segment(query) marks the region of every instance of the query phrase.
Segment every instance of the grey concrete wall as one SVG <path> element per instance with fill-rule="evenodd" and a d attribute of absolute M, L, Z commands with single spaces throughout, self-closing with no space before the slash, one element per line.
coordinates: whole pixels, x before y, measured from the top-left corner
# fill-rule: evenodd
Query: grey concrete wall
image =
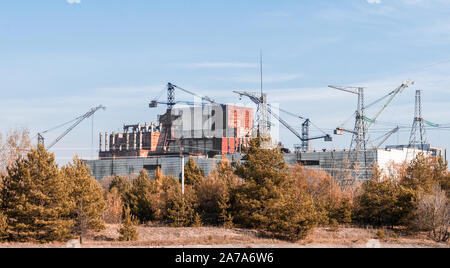
<path fill-rule="evenodd" d="M 157 167 L 160 167 L 164 175 L 174 175 L 177 179 L 181 177 L 181 157 L 161 157 L 159 158 L 124 159 L 116 160 L 98 160 L 86 161 L 90 168 L 90 170 L 95 178 L 100 181 L 102 178 L 110 176 L 121 175 L 139 174 L 145 168 L 152 178 Z M 199 168 L 204 172 L 205 176 L 208 176 L 215 168 L 221 160 L 221 156 L 214 158 L 193 157 Z M 234 156 L 237 160 L 241 159 L 241 155 L 234 155 Z M 185 165 L 189 161 L 189 157 L 185 157 Z M 230 155 L 229 159 L 230 163 L 233 159 L 233 155 Z"/>
<path fill-rule="evenodd" d="M 96 179 L 100 180 L 105 177 L 115 175 L 121 175 L 138 174 L 142 169 L 146 169 L 152 177 L 157 167 L 161 168 L 164 175 L 172 175 L 178 178 L 181 177 L 181 157 L 158 157 L 156 158 L 127 159 L 113 160 L 104 160 L 86 161 Z M 302 153 L 298 155 L 294 153 L 289 154 L 285 154 L 285 159 L 288 165 L 293 165 L 300 162 L 309 167 L 326 171 L 337 179 L 345 175 L 344 173 L 351 171 L 347 160 L 349 155 L 348 151 L 329 151 L 311 152 Z M 378 164 L 380 157 L 382 165 L 391 161 L 398 162 L 403 158 L 398 156 L 399 152 L 395 150 L 386 151 L 382 150 L 368 150 L 366 156 L 368 169 Z M 193 157 L 197 164 L 207 177 L 213 171 L 218 163 L 220 163 L 222 156 L 218 156 L 214 158 Z M 230 162 L 234 159 L 239 162 L 243 156 L 239 154 L 227 155 Z M 185 157 L 185 163 L 188 163 L 189 157 Z M 360 167 L 365 166 L 361 162 Z"/>

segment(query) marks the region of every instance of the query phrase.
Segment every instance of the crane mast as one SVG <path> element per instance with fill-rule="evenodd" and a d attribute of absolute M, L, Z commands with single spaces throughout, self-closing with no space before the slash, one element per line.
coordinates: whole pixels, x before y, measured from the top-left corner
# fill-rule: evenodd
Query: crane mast
<path fill-rule="evenodd" d="M 176 101 L 175 94 L 175 90 L 177 89 L 196 97 L 200 98 L 203 102 L 204 101 L 208 102 L 212 104 L 217 104 L 214 100 L 207 96 L 202 96 L 193 92 L 180 87 L 171 83 L 167 83 L 167 102 L 162 102 L 158 101 L 159 97 L 151 101 L 149 105 L 150 108 L 157 108 L 158 104 L 167 105 L 167 111 L 165 115 L 161 117 L 162 126 L 164 130 L 162 134 L 162 148 L 166 153 L 169 149 L 169 143 L 175 141 L 172 131 L 171 132 L 173 121 L 179 117 L 172 115 L 172 111 L 176 104 L 180 103 L 185 104 L 192 106 L 196 105 L 196 102 L 186 101 Z"/>
<path fill-rule="evenodd" d="M 380 148 L 389 138 L 400 130 L 400 129 L 398 126 L 392 130 L 386 134 L 385 133 L 385 137 L 376 147 L 376 149 Z"/>
<path fill-rule="evenodd" d="M 376 122 L 379 117 L 392 102 L 397 95 L 403 92 L 403 90 L 414 84 L 415 82 L 411 80 L 406 80 L 397 88 L 381 99 L 383 99 L 387 97 L 389 97 L 388 101 L 384 104 L 377 114 L 371 119 L 367 118 L 365 118 L 369 123 L 367 127 L 368 130 L 375 122 Z M 377 101 L 372 104 L 368 105 L 367 108 L 370 107 L 380 101 Z"/>
<path fill-rule="evenodd" d="M 94 115 L 97 111 L 101 109 L 105 110 L 107 108 L 101 105 L 99 106 L 91 109 L 90 111 L 83 115 L 75 119 L 75 123 L 73 124 L 65 131 L 54 141 L 47 147 L 47 150 L 51 149 L 54 146 L 69 133 L 75 128 L 82 122 L 86 119 Z M 44 138 L 41 133 L 38 133 L 38 143 L 44 145 Z M 42 132 L 43 133 L 47 133 L 48 131 L 49 130 Z"/>
<path fill-rule="evenodd" d="M 276 119 L 290 131 L 301 141 L 302 141 L 303 148 L 305 144 L 309 145 L 309 141 L 319 139 L 323 139 L 326 141 L 332 141 L 332 137 L 329 135 L 327 135 L 316 137 L 309 138 L 309 131 L 308 132 L 307 134 L 305 133 L 300 134 L 291 126 L 283 119 L 278 115 L 271 110 L 272 106 L 269 104 L 267 104 L 267 112 L 272 115 Z M 237 91 L 233 92 L 241 96 L 245 96 L 247 97 L 253 102 L 258 105 L 262 104 L 261 103 L 261 98 L 260 98 L 254 94 L 247 92 Z M 279 110 L 299 118 L 304 119 L 303 117 L 294 114 L 284 110 L 281 109 Z M 308 130 L 309 130 L 309 126 L 310 120 L 308 119 L 305 121 L 307 122 Z"/>

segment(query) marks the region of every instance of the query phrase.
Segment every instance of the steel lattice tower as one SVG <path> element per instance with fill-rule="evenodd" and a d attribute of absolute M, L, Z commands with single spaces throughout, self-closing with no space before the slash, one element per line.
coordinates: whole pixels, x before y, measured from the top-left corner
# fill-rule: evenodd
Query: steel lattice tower
<path fill-rule="evenodd" d="M 349 159 L 353 173 L 353 178 L 360 180 L 368 180 L 367 163 L 367 126 L 365 122 L 365 99 L 364 88 L 361 87 L 357 89 L 358 95 L 358 102 L 356 114 L 355 126 L 352 140 L 350 148 Z"/>
<path fill-rule="evenodd" d="M 302 146 L 302 152 L 306 152 L 309 151 L 310 147 L 310 141 L 309 137 L 310 127 L 310 122 L 311 122 L 308 118 L 302 125 L 302 139 L 303 137 Z"/>
<path fill-rule="evenodd" d="M 408 148 L 409 151 L 412 147 L 414 151 L 416 149 L 425 150 L 426 138 L 425 121 L 423 118 L 422 113 L 422 109 L 421 90 L 417 90 L 416 92 L 415 103 L 415 114 L 410 137 Z"/>

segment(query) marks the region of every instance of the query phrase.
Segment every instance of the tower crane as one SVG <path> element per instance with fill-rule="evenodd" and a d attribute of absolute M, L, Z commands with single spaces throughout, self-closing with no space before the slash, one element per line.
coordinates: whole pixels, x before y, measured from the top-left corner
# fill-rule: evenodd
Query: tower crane
<path fill-rule="evenodd" d="M 346 87 L 330 86 L 328 87 L 358 95 L 358 107 L 356 113 L 355 130 L 350 130 L 339 127 L 335 130 L 335 135 L 342 135 L 346 132 L 353 134 L 353 137 L 349 152 L 353 167 L 360 166 L 361 162 L 358 155 L 361 150 L 364 154 L 364 164 L 365 170 L 367 165 L 366 146 L 368 141 L 370 140 L 368 131 L 373 124 L 376 123 L 380 116 L 392 102 L 397 95 L 403 92 L 403 90 L 413 84 L 415 82 L 411 80 L 406 80 L 397 88 L 381 98 L 366 106 L 364 96 L 364 87 Z M 365 110 L 386 99 L 388 98 L 387 102 L 382 107 L 375 115 L 372 119 L 365 115 Z M 395 133 L 399 130 L 395 129 L 386 134 L 386 138 L 377 148 L 378 148 Z M 357 173 L 356 174 L 359 178 L 362 174 Z M 353 144 L 355 144 L 355 150 L 353 151 Z M 367 169 L 365 176 L 367 179 Z M 352 158 L 353 152 L 355 154 Z"/>
<path fill-rule="evenodd" d="M 322 130 L 313 124 L 310 119 L 305 119 L 305 118 L 301 116 L 288 111 L 280 108 L 278 108 L 278 110 L 286 114 L 296 118 L 304 121 L 301 126 L 302 126 L 302 143 L 301 148 L 302 152 L 306 152 L 310 150 L 310 141 L 315 139 L 310 139 L 309 132 L 310 134 L 310 129 L 311 125 L 313 125 L 318 129 L 325 134 L 325 136 L 319 137 L 318 138 L 318 139 L 323 138 L 329 136 Z M 267 105 L 271 108 L 273 107 L 269 104 Z M 332 142 L 332 138 L 330 137 L 331 140 L 327 140 Z"/>
<path fill-rule="evenodd" d="M 202 96 L 193 92 L 180 87 L 171 83 L 168 83 L 167 88 L 167 93 L 168 97 L 167 102 L 162 102 L 158 101 L 158 98 L 152 100 L 150 104 L 150 108 L 154 108 L 158 107 L 158 104 L 168 105 L 167 106 L 170 111 L 177 104 L 181 103 L 189 105 L 195 105 L 195 103 L 194 102 L 184 101 L 175 101 L 175 89 L 178 89 L 193 96 L 200 98 L 202 101 L 206 101 L 212 104 L 217 104 L 214 100 L 207 96 Z"/>
<path fill-rule="evenodd" d="M 171 103 L 160 101 L 154 100 L 153 99 L 149 105 L 150 108 L 158 108 L 159 105 L 166 105 L 168 106 L 172 104 L 174 105 L 181 104 L 185 104 L 191 106 L 195 106 L 193 105 L 197 104 L 191 101 L 178 101 Z"/>
<path fill-rule="evenodd" d="M 193 96 L 197 97 L 204 101 L 208 102 L 212 104 L 218 104 L 214 100 L 207 96 L 202 96 L 193 92 L 180 87 L 171 83 L 167 83 L 167 102 L 163 102 L 159 101 L 159 96 L 150 102 L 149 107 L 152 108 L 157 108 L 159 104 L 167 105 L 167 111 L 165 115 L 161 116 L 160 120 L 161 120 L 163 130 L 162 131 L 162 149 L 167 152 L 169 147 L 169 142 L 175 142 L 174 136 L 172 132 L 171 132 L 173 121 L 179 117 L 172 115 L 172 110 L 176 104 L 183 103 L 192 106 L 196 104 L 195 102 L 185 101 L 175 101 L 175 90 L 178 89 Z"/>
<path fill-rule="evenodd" d="M 414 85 L 415 82 L 411 80 L 406 80 L 397 88 L 388 94 L 376 101 L 366 106 L 366 110 L 367 109 L 387 98 L 389 98 L 388 100 L 377 113 L 372 119 L 365 117 L 364 120 L 368 122 L 369 122 L 367 129 L 371 129 L 369 128 L 377 121 L 379 117 L 392 102 L 395 97 L 399 94 L 403 92 L 403 90 L 407 88 L 411 85 Z"/>
<path fill-rule="evenodd" d="M 346 132 L 352 133 L 353 137 L 351 143 L 349 153 L 349 160 L 351 164 L 351 168 L 353 169 L 353 178 L 351 178 L 350 182 L 345 182 L 345 184 L 353 184 L 355 179 L 361 180 L 368 179 L 367 162 L 367 150 L 366 146 L 367 142 L 367 130 L 366 125 L 364 121 L 365 115 L 365 108 L 364 87 L 348 87 L 328 86 L 331 88 L 357 95 L 358 99 L 355 122 L 354 131 L 338 127 L 335 131 L 335 135 L 342 135 Z M 364 154 L 362 159 L 360 155 L 361 151 Z"/>
<path fill-rule="evenodd" d="M 398 125 L 397 127 L 387 133 L 383 136 L 384 138 L 382 140 L 375 148 L 376 149 L 380 148 L 389 138 L 400 130 L 400 128 Z"/>
<path fill-rule="evenodd" d="M 300 134 L 282 118 L 271 110 L 273 108 L 269 103 L 267 106 L 267 111 L 298 138 L 303 142 L 311 141 L 312 140 L 323 139 L 327 142 L 331 142 L 332 141 L 332 137 L 331 136 L 327 134 L 323 136 L 308 138 L 310 137 L 307 138 Z M 247 97 L 256 104 L 259 105 L 261 100 L 261 98 L 255 94 L 247 92 L 237 91 L 233 92 L 241 96 L 245 96 Z M 281 109 L 279 110 L 299 118 L 304 119 L 303 117 L 294 114 L 284 110 Z M 309 121 L 309 119 L 306 120 Z"/>
<path fill-rule="evenodd" d="M 54 141 L 45 149 L 49 150 L 54 146 L 69 133 L 75 128 L 82 122 L 86 119 L 89 118 L 94 115 L 97 111 L 101 109 L 105 110 L 107 108 L 101 105 L 100 106 L 93 108 L 85 114 L 67 123 L 48 130 L 38 133 L 38 144 L 40 144 L 44 145 L 45 138 L 44 140 L 43 134 L 45 134 L 51 131 L 68 124 L 74 122 L 69 128 L 65 131 Z"/>
<path fill-rule="evenodd" d="M 401 93 L 407 88 L 415 83 L 414 81 L 410 80 L 406 80 L 398 87 L 386 95 L 366 106 L 361 106 L 358 110 L 361 115 L 357 117 L 358 125 L 362 125 L 365 136 L 367 136 L 367 140 L 369 140 L 368 136 L 368 132 L 374 123 L 375 124 L 380 116 L 392 102 L 397 95 Z M 370 118 L 361 113 L 386 99 L 387 97 L 388 99 L 387 101 L 375 115 L 373 118 Z M 335 132 L 336 135 L 341 135 L 345 132 L 351 133 L 355 135 L 358 135 L 359 130 L 350 131 L 350 130 L 338 127 Z M 343 90 L 343 89 L 335 86 L 329 86 L 339 90 Z M 391 137 L 394 133 L 389 132 L 385 135 L 392 134 L 388 136 Z M 344 89 L 346 91 L 356 94 L 356 92 L 349 91 Z M 379 146 L 373 146 L 378 149 L 381 145 Z M 361 102 L 365 101 L 360 99 L 360 103 Z"/>

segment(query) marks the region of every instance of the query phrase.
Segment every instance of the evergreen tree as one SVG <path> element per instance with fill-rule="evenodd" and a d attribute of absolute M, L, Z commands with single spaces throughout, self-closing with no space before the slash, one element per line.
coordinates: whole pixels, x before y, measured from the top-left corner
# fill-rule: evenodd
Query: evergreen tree
<path fill-rule="evenodd" d="M 375 178 L 363 184 L 361 194 L 358 198 L 358 205 L 356 217 L 362 223 L 377 226 L 387 226 L 391 227 L 406 224 L 414 208 L 414 192 L 400 185 L 394 180 L 390 178 L 386 178 L 383 180 L 379 180 Z"/>
<path fill-rule="evenodd" d="M 334 211 L 334 215 L 331 217 L 334 219 L 339 223 L 344 224 L 348 224 L 352 223 L 353 212 L 353 208 L 349 198 L 343 198 L 343 199 L 338 206 Z"/>
<path fill-rule="evenodd" d="M 194 216 L 192 223 L 192 225 L 190 226 L 195 227 L 202 227 L 203 225 L 203 223 L 201 219 L 199 214 L 197 213 L 195 213 Z"/>
<path fill-rule="evenodd" d="M 167 206 L 167 220 L 169 224 L 173 227 L 187 227 L 199 224 L 196 222 L 196 218 L 198 215 L 195 210 L 196 198 L 194 192 L 188 185 L 185 189 L 185 195 L 182 194 L 179 188 L 175 189 L 171 195 L 168 199 Z"/>
<path fill-rule="evenodd" d="M 150 202 L 151 204 L 151 209 L 154 213 L 153 218 L 158 221 L 163 221 L 167 219 L 168 208 L 168 201 L 171 196 L 173 196 L 174 191 L 178 191 L 181 187 L 179 180 L 175 178 L 171 175 L 165 176 L 161 174 L 163 173 L 157 170 L 154 181 L 152 179 L 152 187 L 153 191 Z"/>
<path fill-rule="evenodd" d="M 229 161 L 227 157 L 223 155 L 221 162 L 217 165 L 215 170 L 211 173 L 215 176 L 222 179 L 227 182 L 235 182 L 239 179 L 238 178 L 235 174 L 235 169 Z"/>
<path fill-rule="evenodd" d="M 103 196 L 103 190 L 101 186 L 89 172 L 89 167 L 85 164 L 76 156 L 73 161 L 74 162 L 63 167 L 62 172 L 67 182 L 69 194 L 69 198 L 72 203 L 72 209 L 71 216 L 74 220 L 74 226 L 73 231 L 80 239 L 81 244 L 83 236 L 91 230 L 96 231 L 100 231 L 104 229 L 105 225 L 102 217 L 106 207 L 106 203 Z"/>
<path fill-rule="evenodd" d="M 234 213 L 236 214 L 235 221 L 245 227 L 261 229 L 289 239 L 295 240 L 305 236 L 310 229 L 315 225 L 315 209 L 311 198 L 306 193 L 300 193 L 295 185 L 295 180 L 288 176 L 287 166 L 284 160 L 284 154 L 277 149 L 265 149 L 261 147 L 262 139 L 254 139 L 250 141 L 250 147 L 243 150 L 245 154 L 243 158 L 244 163 L 237 166 L 237 173 L 246 182 L 236 190 Z"/>
<path fill-rule="evenodd" d="M 447 163 L 444 162 L 442 157 L 428 157 L 421 153 L 411 162 L 411 163 L 407 170 L 406 176 L 402 179 L 401 184 L 406 187 L 412 190 L 417 194 L 420 192 L 431 193 L 434 185 L 447 176 Z"/>
<path fill-rule="evenodd" d="M 124 202 L 126 201 L 126 197 L 129 192 L 131 189 L 132 185 L 125 177 L 121 176 L 115 176 L 112 180 L 109 186 L 109 191 L 110 191 L 114 188 L 116 188 L 121 196 Z"/>
<path fill-rule="evenodd" d="M 65 240 L 71 237 L 71 230 L 74 222 L 69 218 L 71 206 L 67 188 L 67 184 L 60 172 L 57 165 L 54 160 L 54 155 L 46 151 L 43 145 L 39 145 L 37 149 L 32 149 L 25 158 L 18 159 L 12 167 L 8 168 L 8 173 L 4 181 L 2 206 L 8 219 L 9 229 L 13 240 L 24 241 L 35 241 L 44 242 Z"/>
<path fill-rule="evenodd" d="M 193 157 L 190 157 L 188 163 L 185 167 L 184 169 L 185 175 L 185 184 L 188 185 L 194 185 L 202 181 L 204 177 L 203 171 L 198 167 Z"/>
<path fill-rule="evenodd" d="M 8 236 L 8 225 L 7 218 L 1 211 L 0 214 L 0 241 L 5 240 Z"/>
<path fill-rule="evenodd" d="M 118 230 L 120 235 L 119 238 L 120 241 L 137 241 L 138 239 L 138 232 L 136 227 L 137 223 L 133 215 L 131 215 L 129 207 L 125 207 L 123 215 L 124 213 L 123 221 L 121 225 L 119 230 Z"/>
<path fill-rule="evenodd" d="M 218 207 L 220 211 L 218 217 L 218 221 L 223 227 L 228 228 L 233 228 L 234 224 L 233 223 L 233 217 L 230 210 L 231 208 L 230 197 L 228 192 L 224 192 L 220 197 L 218 201 Z"/>
<path fill-rule="evenodd" d="M 154 215 L 155 213 L 152 209 L 152 196 L 151 196 L 154 192 L 154 188 L 152 182 L 147 173 L 145 169 L 143 169 L 140 174 L 138 178 L 133 182 L 131 189 L 128 194 L 128 200 L 127 204 L 130 208 L 131 212 L 141 223 L 145 223 L 154 219 Z"/>

